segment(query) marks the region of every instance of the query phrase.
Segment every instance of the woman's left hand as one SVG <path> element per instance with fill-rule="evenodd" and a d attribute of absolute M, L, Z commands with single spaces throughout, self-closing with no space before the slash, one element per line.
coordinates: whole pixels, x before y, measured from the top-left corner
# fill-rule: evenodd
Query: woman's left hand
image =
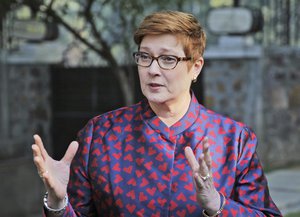
<path fill-rule="evenodd" d="M 219 210 L 220 206 L 220 195 L 216 189 L 214 185 L 212 174 L 211 166 L 212 164 L 212 160 L 210 155 L 208 139 L 209 138 L 205 137 L 202 143 L 203 150 L 197 162 L 192 149 L 189 146 L 185 148 L 185 155 L 187 159 L 192 170 L 194 183 L 196 190 L 197 196 L 197 200 L 201 207 L 206 210 L 207 214 L 211 215 L 215 213 Z"/>

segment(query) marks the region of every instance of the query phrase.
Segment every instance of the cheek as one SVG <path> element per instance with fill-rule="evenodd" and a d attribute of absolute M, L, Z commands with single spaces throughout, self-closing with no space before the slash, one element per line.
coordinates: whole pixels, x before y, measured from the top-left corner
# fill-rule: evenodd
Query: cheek
<path fill-rule="evenodd" d="M 169 76 L 167 79 L 168 81 L 176 86 L 181 86 L 179 87 L 183 88 L 191 83 L 191 78 L 189 77 L 191 77 L 188 73 L 181 71 L 175 74 L 172 74 L 172 76 Z"/>
<path fill-rule="evenodd" d="M 141 72 L 140 71 L 139 69 L 138 74 L 140 82 L 141 83 L 143 83 L 145 79 L 145 76 L 142 76 L 145 74 Z"/>
<path fill-rule="evenodd" d="M 140 88 L 143 92 L 144 91 L 146 87 L 147 79 L 144 73 L 140 73 L 139 71 L 139 75 L 138 73 L 139 77 Z"/>

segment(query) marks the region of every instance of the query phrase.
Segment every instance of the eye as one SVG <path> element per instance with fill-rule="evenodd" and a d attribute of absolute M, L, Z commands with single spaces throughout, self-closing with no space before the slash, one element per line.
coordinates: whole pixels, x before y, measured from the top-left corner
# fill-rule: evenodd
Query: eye
<path fill-rule="evenodd" d="M 161 61 L 163 61 L 165 63 L 171 64 L 177 62 L 177 60 L 174 56 L 162 55 L 164 56 L 160 56 Z"/>
<path fill-rule="evenodd" d="M 142 59 L 143 60 L 147 60 L 151 59 L 151 56 L 149 54 L 141 52 L 142 53 L 138 53 L 138 57 Z"/>

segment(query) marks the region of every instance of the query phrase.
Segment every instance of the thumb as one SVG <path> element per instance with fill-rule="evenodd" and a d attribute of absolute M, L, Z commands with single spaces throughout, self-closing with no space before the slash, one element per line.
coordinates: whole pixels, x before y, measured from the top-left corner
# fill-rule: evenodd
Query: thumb
<path fill-rule="evenodd" d="M 77 143 L 79 142 L 74 141 L 72 142 L 71 142 L 63 158 L 62 157 L 62 162 L 63 160 L 66 164 L 70 165 L 72 160 L 74 157 L 78 149 L 79 144 Z"/>

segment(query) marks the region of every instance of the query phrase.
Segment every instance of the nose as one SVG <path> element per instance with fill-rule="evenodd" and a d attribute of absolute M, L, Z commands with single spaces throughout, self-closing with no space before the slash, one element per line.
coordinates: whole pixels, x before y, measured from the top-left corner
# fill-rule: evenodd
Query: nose
<path fill-rule="evenodd" d="M 151 64 L 148 68 L 148 73 L 152 75 L 156 75 L 160 74 L 160 67 L 158 63 L 158 60 L 157 59 L 153 59 L 152 63 Z"/>

